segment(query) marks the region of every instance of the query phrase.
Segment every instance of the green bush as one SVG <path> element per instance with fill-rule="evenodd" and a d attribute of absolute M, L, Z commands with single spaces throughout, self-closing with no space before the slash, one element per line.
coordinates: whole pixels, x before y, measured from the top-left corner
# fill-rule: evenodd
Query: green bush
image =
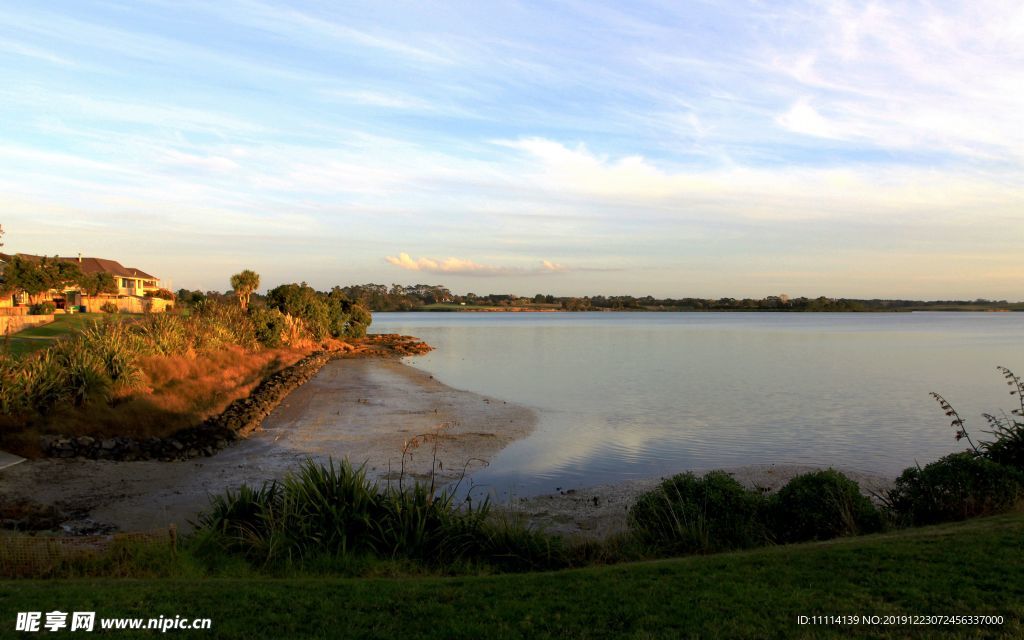
<path fill-rule="evenodd" d="M 1007 367 L 997 367 L 1010 387 L 1010 395 L 1015 396 L 1019 406 L 1008 413 L 1004 412 L 999 416 L 983 414 L 991 430 L 988 434 L 995 436 L 995 440 L 982 442 L 981 449 L 984 455 L 995 462 L 1011 466 L 1024 473 L 1024 381 Z"/>
<path fill-rule="evenodd" d="M 102 304 L 100 308 L 101 312 L 109 314 L 115 314 L 119 312 L 117 304 L 112 301 L 107 301 Z"/>
<path fill-rule="evenodd" d="M 247 313 L 237 305 L 220 303 L 207 299 L 193 305 L 191 313 L 188 318 L 190 328 L 197 350 L 207 350 L 220 348 L 227 345 L 237 345 L 250 350 L 256 349 L 258 345 L 255 328 Z"/>
<path fill-rule="evenodd" d="M 766 542 L 766 531 L 763 520 L 764 499 L 759 494 L 746 489 L 725 472 L 713 471 L 698 479 L 691 473 L 679 474 L 665 481 L 657 488 L 640 496 L 629 512 L 629 527 L 639 541 L 660 553 L 702 553 L 757 546 Z"/>
<path fill-rule="evenodd" d="M 254 328 L 256 340 L 265 347 L 274 348 L 281 345 L 286 326 L 285 316 L 279 310 L 259 307 L 249 307 L 248 313 Z"/>
<path fill-rule="evenodd" d="M 142 382 L 142 372 L 137 358 L 148 351 L 146 342 L 125 323 L 110 320 L 92 325 L 85 329 L 73 339 L 73 345 L 68 348 L 85 350 L 97 358 L 115 388 L 124 389 L 137 388 Z"/>
<path fill-rule="evenodd" d="M 997 437 L 992 441 L 982 443 L 982 450 L 985 456 L 994 462 L 1013 467 L 1019 471 L 1024 472 L 1024 421 L 1008 419 L 994 419 L 990 419 L 991 433 Z"/>
<path fill-rule="evenodd" d="M 177 316 L 163 313 L 145 315 L 141 320 L 133 324 L 131 328 L 133 332 L 142 338 L 149 353 L 164 355 L 182 355 L 190 353 L 193 348 L 193 339 L 192 330 L 188 322 Z"/>
<path fill-rule="evenodd" d="M 898 520 L 907 524 L 918 526 L 1000 513 L 1019 507 L 1024 499 L 1024 474 L 1014 468 L 1000 464 L 971 452 L 962 452 L 949 455 L 923 467 L 907 468 L 896 481 L 894 488 L 888 494 L 888 503 Z"/>
<path fill-rule="evenodd" d="M 43 301 L 43 302 L 31 305 L 29 309 L 29 315 L 46 315 L 53 314 L 56 308 L 55 304 L 51 301 Z"/>
<path fill-rule="evenodd" d="M 796 476 L 774 495 L 769 502 L 769 520 L 776 541 L 786 543 L 814 540 L 823 540 L 839 537 L 880 531 L 884 525 L 878 509 L 861 493 L 858 484 L 839 472 L 829 469 Z"/>
<path fill-rule="evenodd" d="M 320 465 L 308 460 L 298 471 L 290 474 L 282 482 L 266 484 L 259 488 L 246 488 L 213 498 L 210 510 L 199 518 L 197 529 L 203 547 L 226 550 L 263 564 L 277 562 L 291 563 L 326 554 L 337 557 L 365 555 L 388 559 L 402 558 L 433 562 L 450 562 L 466 558 L 481 558 L 487 548 L 484 524 L 489 508 L 487 503 L 470 509 L 457 508 L 450 493 L 435 494 L 425 485 L 380 490 L 366 478 L 363 468 L 353 469 L 349 463 Z"/>

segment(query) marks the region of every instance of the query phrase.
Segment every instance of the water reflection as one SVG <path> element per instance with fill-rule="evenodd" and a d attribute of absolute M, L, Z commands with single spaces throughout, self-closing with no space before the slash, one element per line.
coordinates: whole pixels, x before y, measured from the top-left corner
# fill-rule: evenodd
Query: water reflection
<path fill-rule="evenodd" d="M 830 464 L 893 475 L 916 460 L 926 462 L 959 448 L 928 391 L 942 391 L 980 431 L 980 412 L 1010 405 L 995 366 L 1001 364 L 1024 370 L 1024 314 L 749 314 L 745 313 L 459 314 L 375 314 L 373 330 L 415 334 L 438 348 L 429 355 L 408 361 L 450 385 L 533 406 L 540 412 L 538 431 L 504 450 L 473 480 L 524 495 L 577 486 L 671 473 L 684 469 L 768 463 Z"/>

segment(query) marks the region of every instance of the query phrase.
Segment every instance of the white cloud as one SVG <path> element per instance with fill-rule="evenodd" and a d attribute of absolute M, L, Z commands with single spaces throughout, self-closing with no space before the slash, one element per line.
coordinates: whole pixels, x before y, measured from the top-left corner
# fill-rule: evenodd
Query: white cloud
<path fill-rule="evenodd" d="M 423 257 L 414 260 L 408 253 L 402 252 L 397 257 L 391 256 L 386 257 L 387 262 L 402 269 L 437 274 L 452 274 L 478 276 L 494 276 L 525 275 L 564 272 L 568 270 L 566 266 L 543 259 L 539 267 L 532 268 L 486 265 L 466 259 L 451 257 L 441 260 Z"/>

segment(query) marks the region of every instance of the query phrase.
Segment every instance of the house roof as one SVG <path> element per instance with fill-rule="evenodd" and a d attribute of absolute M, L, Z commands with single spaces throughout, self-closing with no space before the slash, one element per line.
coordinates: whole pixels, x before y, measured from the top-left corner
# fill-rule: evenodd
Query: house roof
<path fill-rule="evenodd" d="M 125 267 L 116 261 L 107 259 L 91 257 L 68 258 L 58 256 L 57 259 L 63 262 L 77 264 L 82 273 L 89 274 L 105 272 L 118 277 L 127 277 L 151 280 L 157 280 L 158 278 L 138 269 L 130 267 Z M 18 253 L 14 255 L 33 261 L 40 261 L 45 256 Z M 9 262 L 12 255 L 8 254 L 0 254 L 0 261 Z"/>

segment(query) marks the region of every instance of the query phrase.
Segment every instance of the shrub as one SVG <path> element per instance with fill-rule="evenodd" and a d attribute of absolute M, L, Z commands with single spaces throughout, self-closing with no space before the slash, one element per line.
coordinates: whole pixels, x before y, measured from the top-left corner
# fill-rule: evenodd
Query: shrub
<path fill-rule="evenodd" d="M 1013 467 L 1019 471 L 1024 471 L 1024 421 L 986 416 L 992 429 L 991 433 L 997 437 L 992 441 L 986 441 L 982 443 L 982 450 L 985 456 L 994 462 Z"/>
<path fill-rule="evenodd" d="M 29 315 L 46 315 L 53 314 L 56 309 L 55 304 L 51 301 L 43 301 L 43 302 L 29 306 Z"/>
<path fill-rule="evenodd" d="M 381 491 L 366 478 L 362 467 L 355 469 L 345 460 L 338 466 L 331 460 L 326 466 L 307 461 L 298 471 L 290 474 L 280 483 L 265 484 L 259 488 L 245 488 L 213 499 L 210 511 L 202 515 L 197 524 L 202 543 L 234 552 L 261 563 L 300 561 L 304 558 L 327 554 L 338 557 L 368 555 L 384 558 L 404 558 L 428 561 L 447 562 L 479 554 L 482 526 L 488 512 L 488 504 L 465 510 L 456 508 L 451 494 L 434 495 L 426 485 L 417 484 L 405 489 L 389 488 Z"/>
<path fill-rule="evenodd" d="M 185 355 L 191 353 L 193 348 L 193 338 L 189 326 L 180 317 L 166 314 L 147 314 L 143 319 L 132 325 L 131 330 L 143 340 L 149 353 L 163 355 Z"/>
<path fill-rule="evenodd" d="M 629 527 L 641 542 L 662 553 L 711 552 L 759 545 L 767 541 L 763 519 L 763 498 L 758 494 L 745 488 L 725 472 L 713 471 L 698 479 L 691 473 L 677 475 L 665 481 L 657 488 L 640 496 L 629 512 Z"/>
<path fill-rule="evenodd" d="M 1002 373 L 1007 385 L 1011 387 L 1010 396 L 1016 396 L 1019 406 L 1008 413 L 1004 413 L 1000 416 L 983 414 L 991 430 L 988 434 L 995 436 L 995 440 L 982 442 L 981 448 L 984 455 L 995 462 L 1011 466 L 1024 473 L 1024 382 L 1008 368 L 1000 366 L 996 368 Z"/>
<path fill-rule="evenodd" d="M 101 359 L 91 351 L 81 348 L 78 341 L 65 339 L 52 347 L 55 366 L 59 368 L 63 378 L 63 393 L 74 406 L 81 406 L 96 401 L 109 401 L 114 385 Z"/>
<path fill-rule="evenodd" d="M 286 328 L 285 316 L 279 310 L 256 307 L 249 307 L 249 316 L 254 327 L 256 340 L 263 346 L 271 348 L 277 347 L 282 344 Z"/>
<path fill-rule="evenodd" d="M 77 344 L 70 348 L 83 349 L 95 356 L 102 365 L 107 375 L 116 389 L 136 389 L 142 382 L 141 371 L 138 361 L 139 356 L 147 352 L 147 344 L 124 323 L 115 321 L 105 321 L 84 329 L 74 340 Z"/>
<path fill-rule="evenodd" d="M 119 310 L 117 304 L 112 301 L 105 301 L 100 308 L 101 312 L 109 314 L 116 314 Z"/>
<path fill-rule="evenodd" d="M 1024 473 L 970 452 L 962 452 L 949 455 L 923 467 L 907 468 L 896 481 L 895 486 L 888 494 L 887 501 L 898 519 L 910 525 L 923 525 L 964 519 L 1007 511 L 1019 506 L 1024 497 Z"/>
<path fill-rule="evenodd" d="M 247 313 L 238 306 L 220 303 L 208 299 L 194 304 L 189 319 L 189 326 L 195 341 L 196 348 L 200 350 L 215 349 L 227 345 L 237 345 L 253 351 L 258 345 L 255 329 Z"/>
<path fill-rule="evenodd" d="M 875 532 L 882 529 L 882 517 L 871 501 L 861 493 L 858 484 L 839 472 L 831 469 L 796 476 L 791 480 L 771 498 L 769 507 L 771 527 L 777 541 L 787 543 L 814 540 L 825 540 L 837 537 Z"/>
<path fill-rule="evenodd" d="M 983 416 L 991 430 L 987 432 L 996 438 L 990 441 L 982 441 L 977 445 L 969 434 L 964 420 L 945 398 L 934 392 L 929 394 L 938 401 L 947 417 L 952 417 L 951 425 L 957 429 L 955 436 L 956 440 L 966 439 L 974 452 L 1000 464 L 1005 464 L 1024 472 L 1024 381 L 1009 369 L 1002 366 L 996 366 L 1010 388 L 1010 395 L 1015 396 L 1019 406 L 1008 413 L 1004 411 L 998 416 L 986 413 Z"/>
<path fill-rule="evenodd" d="M 175 300 L 175 294 L 169 290 L 165 288 L 158 288 L 160 289 L 147 291 L 145 294 L 146 297 L 156 298 L 166 300 Z"/>

